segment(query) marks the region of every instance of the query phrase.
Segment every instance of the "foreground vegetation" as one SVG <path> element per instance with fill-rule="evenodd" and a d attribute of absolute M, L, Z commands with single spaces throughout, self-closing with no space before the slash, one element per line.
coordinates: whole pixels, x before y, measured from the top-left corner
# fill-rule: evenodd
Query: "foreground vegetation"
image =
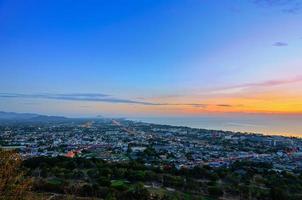
<path fill-rule="evenodd" d="M 20 157 L 18 153 L 14 152 L 6 151 L 0 151 L 0 199 L 2 200 L 18 199 L 22 197 L 25 198 L 29 198 L 28 193 L 30 189 L 32 182 L 30 178 L 26 178 L 25 174 L 25 170 L 21 167 L 22 162 Z"/>
<path fill-rule="evenodd" d="M 2 199 L 39 199 L 39 194 L 54 194 L 65 199 L 79 197 L 90 199 L 184 199 L 242 199 L 295 200 L 302 199 L 302 176 L 300 172 L 293 173 L 285 172 L 276 172 L 271 169 L 272 165 L 265 163 L 237 162 L 228 168 L 220 168 L 214 169 L 206 166 L 202 167 L 196 167 L 192 169 L 177 169 L 173 166 L 155 167 L 146 167 L 142 162 L 134 161 L 123 163 L 110 163 L 97 159 L 72 158 L 58 157 L 54 158 L 42 157 L 31 158 L 22 162 L 17 153 L 7 152 L 1 152 L 0 191 L 0 195 Z"/>

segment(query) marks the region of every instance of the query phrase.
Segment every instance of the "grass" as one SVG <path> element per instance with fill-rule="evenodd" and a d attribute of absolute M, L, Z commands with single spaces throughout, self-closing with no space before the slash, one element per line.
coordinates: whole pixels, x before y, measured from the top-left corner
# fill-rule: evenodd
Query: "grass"
<path fill-rule="evenodd" d="M 111 183 L 111 187 L 112 187 L 119 190 L 126 190 L 128 188 L 128 184 L 123 180 L 112 180 Z"/>
<path fill-rule="evenodd" d="M 61 179 L 57 178 L 54 178 L 47 180 L 47 183 L 54 185 L 59 185 L 63 183 Z"/>

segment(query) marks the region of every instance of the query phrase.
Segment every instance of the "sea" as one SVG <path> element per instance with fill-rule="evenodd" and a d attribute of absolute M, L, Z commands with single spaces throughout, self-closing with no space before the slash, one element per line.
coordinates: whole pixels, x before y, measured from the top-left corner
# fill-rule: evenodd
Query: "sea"
<path fill-rule="evenodd" d="M 217 116 L 213 115 L 209 115 L 189 117 L 148 117 L 130 118 L 132 120 L 150 123 L 169 125 L 178 126 L 185 126 L 193 128 L 197 128 L 230 131 L 248 133 L 257 133 L 267 135 L 279 135 L 297 137 L 302 137 L 302 115 L 271 115 L 267 114 L 263 115 L 249 114 L 251 115 L 221 115 Z"/>

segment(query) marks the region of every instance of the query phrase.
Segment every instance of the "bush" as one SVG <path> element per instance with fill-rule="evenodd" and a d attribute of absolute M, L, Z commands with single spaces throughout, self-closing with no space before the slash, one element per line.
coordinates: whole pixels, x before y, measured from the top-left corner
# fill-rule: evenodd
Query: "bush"
<path fill-rule="evenodd" d="M 115 189 L 120 190 L 124 190 L 128 189 L 127 185 L 126 184 L 123 180 L 115 180 L 111 182 L 111 187 L 113 187 Z"/>
<path fill-rule="evenodd" d="M 212 186 L 208 188 L 208 192 L 210 196 L 217 197 L 219 197 L 223 195 L 223 191 L 220 187 L 216 186 Z"/>
<path fill-rule="evenodd" d="M 102 186 L 107 187 L 111 185 L 111 184 L 110 180 L 106 177 L 100 177 L 97 181 L 100 186 Z"/>
<path fill-rule="evenodd" d="M 21 159 L 18 153 L 10 151 L 1 151 L 0 149 L 0 199 L 10 200 L 11 199 L 27 199 L 26 192 L 30 189 L 31 185 L 31 180 L 26 178 L 25 179 L 24 173 L 21 168 Z"/>

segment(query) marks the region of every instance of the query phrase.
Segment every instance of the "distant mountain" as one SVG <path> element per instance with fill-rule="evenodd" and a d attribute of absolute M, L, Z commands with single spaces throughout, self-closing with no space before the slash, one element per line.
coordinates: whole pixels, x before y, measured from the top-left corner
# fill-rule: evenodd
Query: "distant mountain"
<path fill-rule="evenodd" d="M 22 113 L 6 112 L 0 111 L 0 119 L 5 119 L 9 120 L 14 119 L 29 119 L 40 116 L 41 115 L 29 113 Z"/>
<path fill-rule="evenodd" d="M 69 118 L 58 116 L 50 116 L 37 114 L 29 113 L 22 113 L 6 112 L 0 111 L 0 121 L 24 121 L 39 122 L 56 121 L 61 121 L 66 120 Z"/>
<path fill-rule="evenodd" d="M 47 116 L 42 115 L 29 119 L 32 121 L 61 121 L 68 120 L 68 118 L 60 116 Z"/>

